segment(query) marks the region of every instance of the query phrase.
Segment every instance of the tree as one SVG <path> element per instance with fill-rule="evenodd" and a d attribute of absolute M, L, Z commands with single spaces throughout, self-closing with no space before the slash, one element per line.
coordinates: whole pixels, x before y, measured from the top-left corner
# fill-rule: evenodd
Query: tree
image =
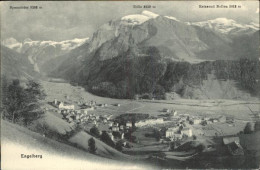
<path fill-rule="evenodd" d="M 170 151 L 171 151 L 175 150 L 177 146 L 175 141 L 171 141 L 173 142 L 170 142 Z"/>
<path fill-rule="evenodd" d="M 44 99 L 45 95 L 39 84 L 31 80 L 26 84 L 26 88 L 20 85 L 20 81 L 18 79 L 14 79 L 11 84 L 4 85 L 6 86 L 3 91 L 3 95 L 4 97 L 2 101 L 3 105 L 3 118 L 11 121 L 14 123 L 22 122 L 26 126 L 33 121 L 41 117 L 44 113 L 40 108 L 40 105 L 39 100 L 40 100 Z"/>
<path fill-rule="evenodd" d="M 244 133 L 247 134 L 251 134 L 254 130 L 253 131 L 253 126 L 251 122 L 248 122 L 245 127 L 244 129 Z"/>
<path fill-rule="evenodd" d="M 100 137 L 101 141 L 102 141 L 112 147 L 115 147 L 115 145 L 111 138 L 110 137 L 107 133 L 106 131 L 103 131 Z"/>
<path fill-rule="evenodd" d="M 112 132 L 112 135 L 116 138 L 121 138 L 121 133 L 119 132 Z"/>
<path fill-rule="evenodd" d="M 181 143 L 180 139 L 177 139 L 171 142 L 170 143 L 170 151 L 173 151 L 174 150 L 181 145 Z"/>
<path fill-rule="evenodd" d="M 93 136 L 98 137 L 100 137 L 100 133 L 99 129 L 95 126 L 93 126 L 90 130 L 90 132 Z"/>
<path fill-rule="evenodd" d="M 199 152 L 203 152 L 206 148 L 205 145 L 201 144 L 197 147 L 197 149 Z"/>
<path fill-rule="evenodd" d="M 157 99 L 165 99 L 165 90 L 162 86 L 158 85 L 156 85 L 154 91 L 153 90 L 153 95 L 155 95 Z"/>
<path fill-rule="evenodd" d="M 193 135 L 193 140 L 196 140 L 197 138 L 197 136 L 195 135 Z"/>
<path fill-rule="evenodd" d="M 153 134 L 156 140 L 159 141 L 161 138 L 161 136 L 160 132 L 156 129 L 154 129 L 153 132 Z"/>
<path fill-rule="evenodd" d="M 25 90 L 29 95 L 30 93 L 30 97 L 31 97 L 35 98 L 33 99 L 37 101 L 42 100 L 46 97 L 46 95 L 43 89 L 42 90 L 42 86 L 39 83 L 32 80 L 30 80 L 26 83 L 27 87 Z"/>
<path fill-rule="evenodd" d="M 255 131 L 260 131 L 260 121 L 258 121 L 260 120 L 256 121 L 254 128 Z"/>
<path fill-rule="evenodd" d="M 93 138 L 93 137 L 89 139 L 88 142 L 88 149 L 90 153 L 94 154 L 95 153 L 97 149 L 95 144 L 95 140 Z"/>
<path fill-rule="evenodd" d="M 130 131 L 128 132 L 126 132 L 124 136 L 125 138 L 126 139 L 131 142 L 132 142 L 136 143 L 137 141 L 137 139 L 135 135 L 134 137 Z"/>
<path fill-rule="evenodd" d="M 122 145 L 122 141 L 118 141 L 115 146 L 115 150 L 116 149 L 121 152 L 123 150 Z"/>

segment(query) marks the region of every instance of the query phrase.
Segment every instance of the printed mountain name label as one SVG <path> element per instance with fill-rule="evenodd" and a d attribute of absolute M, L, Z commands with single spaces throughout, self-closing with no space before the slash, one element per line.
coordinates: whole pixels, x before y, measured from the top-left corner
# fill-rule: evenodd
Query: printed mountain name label
<path fill-rule="evenodd" d="M 199 5 L 199 8 L 241 8 L 241 5 L 237 5 L 233 4 L 235 5 Z"/>

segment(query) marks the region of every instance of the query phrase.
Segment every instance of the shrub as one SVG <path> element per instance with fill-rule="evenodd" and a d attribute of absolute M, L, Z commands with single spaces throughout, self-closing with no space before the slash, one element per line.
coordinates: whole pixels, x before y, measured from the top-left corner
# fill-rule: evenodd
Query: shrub
<path fill-rule="evenodd" d="M 115 147 L 115 145 L 111 138 L 110 137 L 107 133 L 106 131 L 103 131 L 100 137 L 101 141 L 102 141 L 108 145 L 112 147 Z"/>
<path fill-rule="evenodd" d="M 248 122 L 245 127 L 244 129 L 244 133 L 247 134 L 251 134 L 254 130 L 253 131 L 253 126 L 251 122 Z"/>
<path fill-rule="evenodd" d="M 91 135 L 92 135 L 96 137 L 100 137 L 100 133 L 99 129 L 95 126 L 93 126 L 90 130 Z"/>
<path fill-rule="evenodd" d="M 88 149 L 90 153 L 94 154 L 95 153 L 97 149 L 95 144 L 95 140 L 92 138 L 91 137 L 88 141 Z"/>
<path fill-rule="evenodd" d="M 115 146 L 115 150 L 116 149 L 121 152 L 123 150 L 122 145 L 122 141 L 118 141 Z"/>

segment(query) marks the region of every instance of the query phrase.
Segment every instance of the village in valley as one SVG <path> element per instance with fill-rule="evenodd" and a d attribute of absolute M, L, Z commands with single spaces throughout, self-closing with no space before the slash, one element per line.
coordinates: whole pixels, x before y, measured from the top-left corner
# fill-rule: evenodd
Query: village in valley
<path fill-rule="evenodd" d="M 143 106 L 138 105 L 136 109 L 135 106 L 126 112 L 124 107 L 128 106 L 127 102 L 141 103 L 143 105 L 154 101 L 146 101 L 141 99 L 133 101 L 129 101 L 125 100 L 117 103 L 111 99 L 109 103 L 102 103 L 95 100 L 91 100 L 85 101 L 81 96 L 79 101 L 70 102 L 70 95 L 66 95 L 62 101 L 55 98 L 51 101 L 48 101 L 48 106 L 44 109 L 62 119 L 73 127 L 80 126 L 86 132 L 97 138 L 102 140 L 102 134 L 110 137 L 109 141 L 102 141 L 117 148 L 121 148 L 119 150 L 126 154 L 133 155 L 144 154 L 148 155 L 152 158 L 169 159 L 185 160 L 204 151 L 210 153 L 216 151 L 224 152 L 230 155 L 244 155 L 243 148 L 237 135 L 243 132 L 247 122 L 243 120 L 234 118 L 234 116 L 219 115 L 213 114 L 194 114 L 190 111 L 186 112 L 176 109 L 170 105 L 165 105 L 169 107 L 160 108 L 150 114 L 147 112 L 141 112 Z M 157 153 L 165 153 L 158 157 Z"/>

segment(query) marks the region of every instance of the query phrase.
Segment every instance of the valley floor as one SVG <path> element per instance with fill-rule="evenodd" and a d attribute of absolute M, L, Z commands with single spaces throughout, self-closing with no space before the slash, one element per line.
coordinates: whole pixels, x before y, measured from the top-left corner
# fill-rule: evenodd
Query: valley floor
<path fill-rule="evenodd" d="M 245 101 L 239 100 L 222 100 L 224 99 L 198 100 L 183 99 L 173 100 L 139 100 L 117 99 L 110 98 L 97 96 L 90 93 L 86 91 L 82 87 L 78 86 L 73 86 L 68 83 L 60 82 L 61 83 L 44 81 L 43 80 L 42 84 L 47 94 L 46 102 L 54 101 L 55 98 L 59 101 L 65 101 L 76 104 L 80 101 L 81 102 L 86 102 L 95 101 L 101 104 L 108 104 L 108 107 L 98 109 L 99 114 L 112 114 L 114 116 L 126 113 L 147 113 L 153 116 L 154 115 L 162 114 L 162 111 L 164 108 L 177 110 L 179 114 L 202 115 L 222 115 L 234 117 L 235 119 L 239 119 L 242 121 L 250 121 L 252 114 L 260 110 L 260 101 L 258 100 Z M 122 106 L 118 107 L 112 105 L 118 103 Z M 51 106 L 45 106 L 51 108 Z"/>

